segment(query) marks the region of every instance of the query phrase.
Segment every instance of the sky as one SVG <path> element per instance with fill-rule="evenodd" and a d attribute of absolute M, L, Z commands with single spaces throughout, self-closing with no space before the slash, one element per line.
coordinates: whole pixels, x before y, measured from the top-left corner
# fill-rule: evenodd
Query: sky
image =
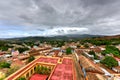
<path fill-rule="evenodd" d="M 116 35 L 120 34 L 120 0 L 0 0 L 0 38 L 11 38 L 18 37 L 37 36 L 54 36 L 58 35 L 77 34 L 84 34 L 103 35 Z"/>

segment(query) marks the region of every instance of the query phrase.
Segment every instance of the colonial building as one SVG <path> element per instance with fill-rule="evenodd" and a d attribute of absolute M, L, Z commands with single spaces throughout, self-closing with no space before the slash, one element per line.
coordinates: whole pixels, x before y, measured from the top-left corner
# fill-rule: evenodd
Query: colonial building
<path fill-rule="evenodd" d="M 22 77 L 23 77 L 27 80 L 76 80 L 75 69 L 74 71 L 73 60 L 71 58 L 63 57 L 65 58 L 52 57 L 48 57 L 42 56 L 38 58 L 27 65 L 11 75 L 4 80 L 16 80 Z M 37 66 L 38 67 L 45 67 L 49 69 L 50 73 L 50 74 L 45 75 L 36 73 Z"/>

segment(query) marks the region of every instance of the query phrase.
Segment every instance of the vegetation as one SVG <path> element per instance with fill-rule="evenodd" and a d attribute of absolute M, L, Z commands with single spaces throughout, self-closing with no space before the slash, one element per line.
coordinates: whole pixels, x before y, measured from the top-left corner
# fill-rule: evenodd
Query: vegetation
<path fill-rule="evenodd" d="M 16 80 L 26 80 L 26 78 L 25 77 L 21 77 Z"/>
<path fill-rule="evenodd" d="M 13 48 L 13 46 L 8 45 L 10 42 L 2 40 L 0 40 L 0 50 L 5 51 L 9 50 L 7 49 L 9 48 Z"/>
<path fill-rule="evenodd" d="M 70 47 L 66 49 L 66 53 L 67 55 L 72 54 L 72 47 L 71 49 Z"/>
<path fill-rule="evenodd" d="M 0 80 L 4 80 L 4 78 L 0 78 Z"/>
<path fill-rule="evenodd" d="M 89 54 L 94 56 L 94 59 L 98 59 L 98 57 L 95 53 L 94 51 L 89 51 Z"/>
<path fill-rule="evenodd" d="M 51 71 L 52 70 L 48 68 L 43 66 L 37 66 L 35 70 L 36 73 L 41 74 L 49 75 Z"/>
<path fill-rule="evenodd" d="M 110 54 L 110 53 L 114 55 L 115 56 L 120 57 L 120 53 L 119 49 L 114 46 L 108 46 L 110 45 L 106 46 L 106 51 L 105 49 L 102 53 L 103 55 Z"/>
<path fill-rule="evenodd" d="M 80 48 L 81 47 L 80 43 L 78 46 L 77 44 L 77 48 Z"/>
<path fill-rule="evenodd" d="M 16 51 L 17 49 L 20 53 L 24 53 L 22 52 L 26 51 L 30 49 L 26 47 L 22 48 L 16 48 Z"/>
<path fill-rule="evenodd" d="M 0 73 L 0 80 L 4 80 L 6 76 L 5 73 L 1 72 Z"/>
<path fill-rule="evenodd" d="M 2 46 L 1 45 L 0 50 L 5 51 L 9 50 L 8 49 L 8 47 Z"/>
<path fill-rule="evenodd" d="M 110 56 L 106 56 L 105 59 L 101 60 L 101 63 L 108 67 L 108 68 L 112 68 L 113 67 L 118 66 L 118 62 L 112 57 Z"/>
<path fill-rule="evenodd" d="M 21 67 L 12 67 L 7 71 L 6 76 L 6 77 L 10 75 L 19 69 Z"/>
<path fill-rule="evenodd" d="M 107 39 L 101 38 L 103 39 L 91 38 L 89 39 L 87 39 L 81 40 L 81 43 L 87 43 L 87 42 L 98 46 L 101 45 L 115 45 L 120 44 L 120 39 L 119 38 Z"/>
<path fill-rule="evenodd" d="M 86 48 L 89 48 L 89 45 L 88 44 L 84 44 L 85 49 Z"/>
<path fill-rule="evenodd" d="M 10 68 L 10 66 L 11 64 L 7 62 L 3 61 L 4 62 L 0 62 L 0 68 Z"/>
<path fill-rule="evenodd" d="M 34 56 L 30 56 L 28 59 L 28 63 L 33 61 L 35 58 Z"/>
<path fill-rule="evenodd" d="M 46 42 L 48 43 L 46 44 L 49 44 L 53 46 L 59 47 L 63 47 L 61 46 L 65 45 L 65 41 L 63 40 L 51 40 Z"/>
<path fill-rule="evenodd" d="M 34 46 L 34 42 L 32 41 L 26 41 L 28 42 L 23 42 L 28 46 L 33 47 Z"/>

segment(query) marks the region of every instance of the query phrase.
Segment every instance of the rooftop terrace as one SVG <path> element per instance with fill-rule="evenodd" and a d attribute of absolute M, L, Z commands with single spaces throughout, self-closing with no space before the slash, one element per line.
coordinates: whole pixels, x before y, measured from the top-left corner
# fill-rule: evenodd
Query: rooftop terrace
<path fill-rule="evenodd" d="M 76 80 L 75 75 L 73 63 L 73 60 L 70 58 L 65 57 L 61 59 L 62 58 L 54 57 L 47 57 L 41 56 L 41 57 L 35 60 L 24 67 L 11 75 L 7 78 L 4 80 L 15 80 L 20 77 L 25 75 L 26 73 L 26 76 L 29 72 L 29 74 L 30 75 L 31 74 L 31 76 L 28 77 L 31 79 L 29 80 L 36 80 L 36 78 L 45 78 L 45 76 L 43 77 L 41 77 L 42 75 L 39 76 L 38 74 L 34 75 L 34 73 L 31 73 L 30 72 L 35 72 L 31 70 L 35 69 L 33 68 L 36 67 L 38 64 L 43 65 L 47 65 L 49 67 L 50 65 L 54 66 L 52 69 L 52 70 L 49 77 L 48 76 L 48 80 Z M 43 79 L 38 79 L 41 80 Z M 38 77 L 35 77 L 36 76 Z"/>
<path fill-rule="evenodd" d="M 74 72 L 73 68 L 73 64 L 71 59 L 63 59 L 62 64 L 58 64 L 55 69 L 52 75 L 51 76 L 50 80 L 74 80 L 73 73 Z"/>

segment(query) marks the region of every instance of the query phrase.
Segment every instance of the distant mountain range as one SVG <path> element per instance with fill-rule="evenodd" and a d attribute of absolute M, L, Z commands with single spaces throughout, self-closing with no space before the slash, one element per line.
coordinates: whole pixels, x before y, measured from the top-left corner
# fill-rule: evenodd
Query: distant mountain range
<path fill-rule="evenodd" d="M 79 39 L 92 38 L 99 38 L 97 39 L 101 38 L 106 39 L 116 38 L 120 38 L 120 35 L 109 36 L 101 35 L 97 35 L 83 34 L 82 35 L 76 34 L 70 34 L 68 35 L 54 36 L 49 37 L 39 36 L 33 36 L 25 37 L 15 38 L 5 39 L 8 40 L 12 40 L 23 41 L 28 40 L 32 41 L 41 40 L 49 41 L 50 40 L 66 40 L 75 39 Z"/>

